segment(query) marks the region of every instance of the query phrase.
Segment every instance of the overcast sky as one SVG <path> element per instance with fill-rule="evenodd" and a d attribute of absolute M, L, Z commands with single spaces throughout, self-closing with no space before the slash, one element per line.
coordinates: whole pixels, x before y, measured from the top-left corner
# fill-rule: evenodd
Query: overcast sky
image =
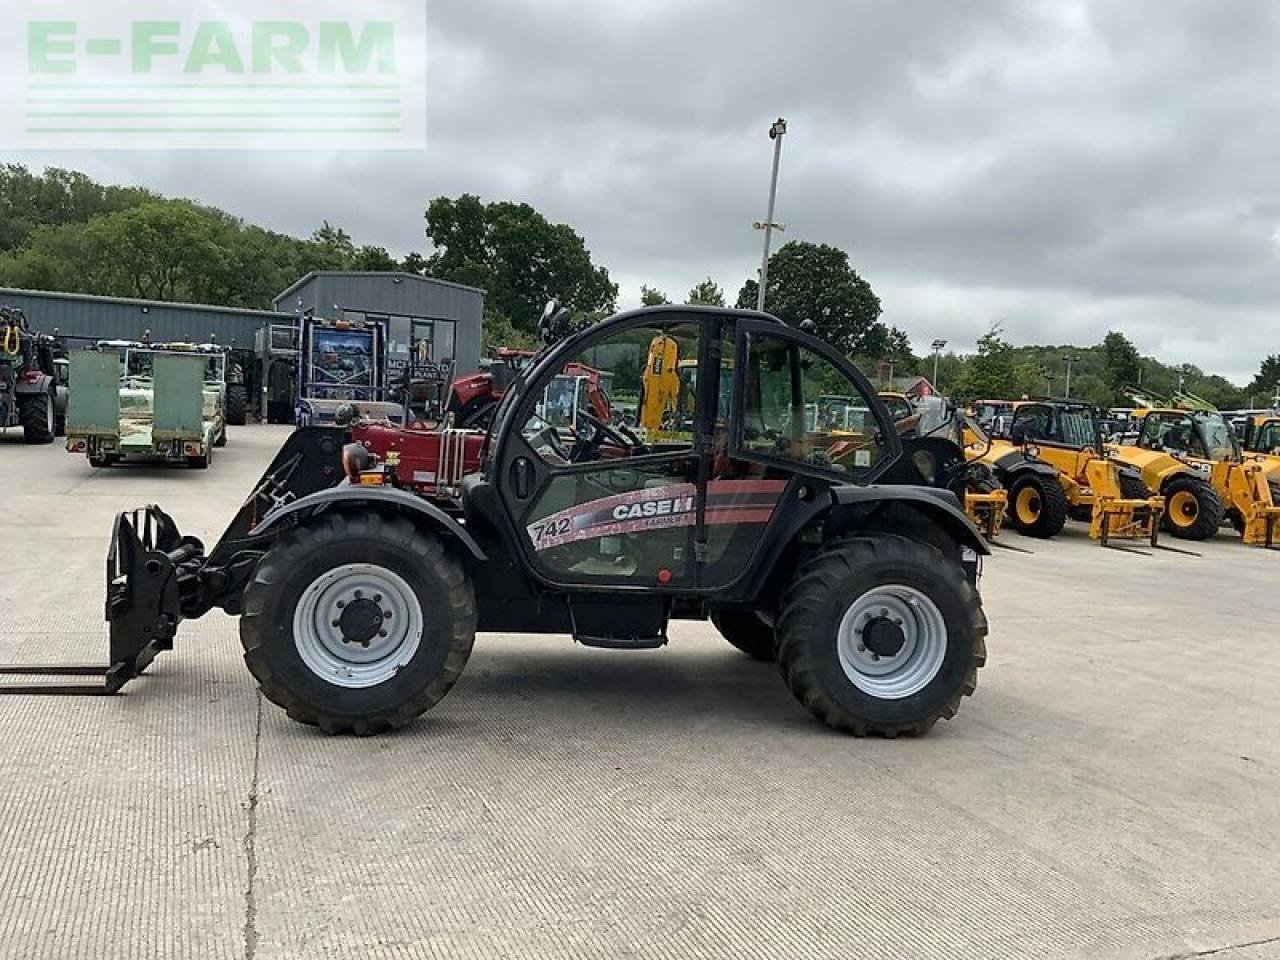
<path fill-rule="evenodd" d="M 304 151 L 24 153 L 14 159 L 82 168 L 97 178 L 199 199 L 277 229 L 305 235 L 326 219 L 396 253 L 425 248 L 421 210 L 429 197 L 467 193 L 529 201 L 551 219 L 571 223 L 622 287 L 621 306 L 635 305 L 642 282 L 679 297 L 708 273 L 733 295 L 758 266 L 760 237 L 750 224 L 764 215 L 770 159 L 769 123 L 780 114 L 788 119 L 777 214 L 792 238 L 840 245 L 882 298 L 886 319 L 907 331 L 920 351 L 936 336 L 965 351 L 992 320 L 1015 342 L 1094 343 L 1110 328 L 1125 330 L 1144 353 L 1249 380 L 1263 355 L 1280 352 L 1280 126 L 1280 6 L 1269 0 L 1164 0 L 1008 2 L 820 0 L 431 0 L 428 151 L 335 150 L 320 142 Z"/>

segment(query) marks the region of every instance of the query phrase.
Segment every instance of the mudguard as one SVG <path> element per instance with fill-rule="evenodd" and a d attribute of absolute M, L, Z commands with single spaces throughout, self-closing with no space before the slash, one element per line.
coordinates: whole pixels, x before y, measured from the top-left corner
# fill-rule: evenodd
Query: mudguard
<path fill-rule="evenodd" d="M 1015 451 L 1007 454 L 994 461 L 994 468 L 1003 482 L 1004 476 L 1014 476 L 1021 473 L 1036 473 L 1057 478 L 1058 472 L 1057 468 L 1046 462 L 1029 458 L 1020 452 Z"/>
<path fill-rule="evenodd" d="M 964 512 L 956 495 L 947 490 L 933 487 L 909 486 L 885 486 L 879 485 L 859 486 L 850 485 L 833 487 L 831 494 L 836 506 L 866 505 L 887 502 L 908 502 L 934 521 L 964 547 L 971 548 L 980 555 L 990 555 L 990 548 L 981 533 Z"/>
<path fill-rule="evenodd" d="M 425 518 L 434 526 L 459 540 L 470 552 L 475 559 L 482 561 L 487 558 L 482 549 L 465 527 L 438 507 L 413 494 L 390 487 L 373 487 L 357 486 L 345 482 L 334 487 L 318 491 L 281 506 L 268 513 L 252 530 L 254 540 L 271 531 L 287 518 L 309 516 L 330 508 L 352 505 L 385 504 L 407 513 Z"/>

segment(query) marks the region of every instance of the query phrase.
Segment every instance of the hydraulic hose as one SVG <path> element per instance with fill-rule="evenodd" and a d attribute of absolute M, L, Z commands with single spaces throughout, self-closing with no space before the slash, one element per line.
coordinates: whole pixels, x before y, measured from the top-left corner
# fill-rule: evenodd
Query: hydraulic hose
<path fill-rule="evenodd" d="M 17 356 L 21 348 L 21 332 L 18 326 L 11 324 L 6 326 L 4 336 L 0 343 L 0 352 L 10 357 Z"/>

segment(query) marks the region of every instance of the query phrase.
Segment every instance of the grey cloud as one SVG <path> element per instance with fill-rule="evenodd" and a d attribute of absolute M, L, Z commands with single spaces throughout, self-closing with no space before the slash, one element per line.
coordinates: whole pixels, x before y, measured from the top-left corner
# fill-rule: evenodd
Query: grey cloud
<path fill-rule="evenodd" d="M 1261 2 L 1021 2 L 734 2 L 730 0 L 432 0 L 429 150 L 424 154 L 311 148 L 226 154 L 72 153 L 27 156 L 212 202 L 279 229 L 306 233 L 324 219 L 341 223 L 360 240 L 400 251 L 423 247 L 421 210 L 429 197 L 466 191 L 522 199 L 578 228 L 633 302 L 643 281 L 680 295 L 709 272 L 732 294 L 758 264 L 759 239 L 749 224 L 762 216 L 768 172 L 767 124 L 779 113 L 789 118 L 779 209 L 792 237 L 840 244 L 881 294 L 887 316 L 921 344 L 939 335 L 968 346 L 992 319 L 1003 319 L 1016 339 L 1093 342 L 1109 328 L 1125 328 L 1144 350 L 1248 380 L 1263 353 L 1280 351 L 1278 250 L 1280 129 L 1274 121 L 1274 92 L 1280 85 L 1280 8 Z"/>

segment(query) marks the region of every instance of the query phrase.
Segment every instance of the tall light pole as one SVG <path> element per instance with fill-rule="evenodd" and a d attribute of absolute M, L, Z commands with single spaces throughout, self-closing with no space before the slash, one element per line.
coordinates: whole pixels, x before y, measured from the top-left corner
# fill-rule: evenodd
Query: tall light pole
<path fill-rule="evenodd" d="M 1065 356 L 1064 360 L 1066 367 L 1065 398 L 1069 400 L 1071 396 L 1071 382 L 1073 365 L 1079 362 L 1081 358 L 1074 356 Z"/>
<path fill-rule="evenodd" d="M 938 376 L 939 356 L 942 349 L 946 347 L 947 343 L 946 339 L 935 339 L 931 345 L 934 357 L 932 383 L 936 391 L 938 387 Z"/>
<path fill-rule="evenodd" d="M 764 231 L 764 247 L 757 299 L 757 311 L 763 311 L 765 306 L 765 293 L 767 284 L 772 230 L 785 231 L 785 226 L 774 221 L 775 205 L 782 144 L 782 140 L 787 131 L 787 122 L 781 117 L 770 126 L 769 135 L 774 142 L 774 147 L 767 215 L 766 221 L 756 221 L 753 226 Z"/>

